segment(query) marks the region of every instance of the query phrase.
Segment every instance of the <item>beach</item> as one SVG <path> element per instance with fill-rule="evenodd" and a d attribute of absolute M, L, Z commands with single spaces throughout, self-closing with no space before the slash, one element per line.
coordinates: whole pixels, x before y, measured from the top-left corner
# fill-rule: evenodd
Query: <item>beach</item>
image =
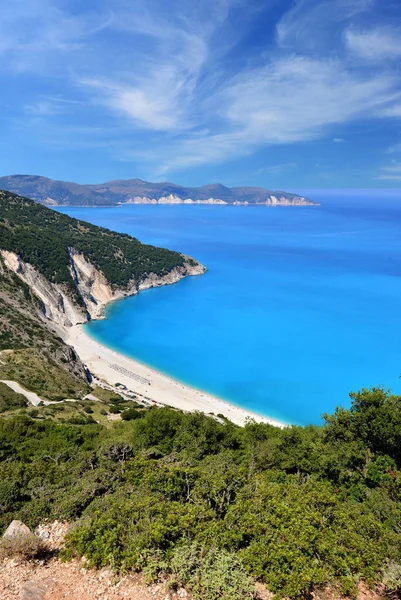
<path fill-rule="evenodd" d="M 122 384 L 135 393 L 157 404 L 170 406 L 188 412 L 198 411 L 206 414 L 223 415 L 235 424 L 244 425 L 247 419 L 253 419 L 257 422 L 268 423 L 278 427 L 286 427 L 284 423 L 255 414 L 217 398 L 183 384 L 135 360 L 125 356 L 101 344 L 86 333 L 82 325 L 77 325 L 64 330 L 64 341 L 72 346 L 93 375 L 113 386 L 117 383 Z"/>

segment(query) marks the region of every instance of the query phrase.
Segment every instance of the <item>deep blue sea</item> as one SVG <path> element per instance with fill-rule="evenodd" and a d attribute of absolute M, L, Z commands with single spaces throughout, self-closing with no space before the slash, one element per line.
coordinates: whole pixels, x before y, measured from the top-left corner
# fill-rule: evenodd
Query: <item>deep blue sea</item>
<path fill-rule="evenodd" d="M 290 423 L 320 423 L 321 413 L 333 411 L 337 404 L 349 405 L 349 391 L 382 384 L 401 394 L 401 192 L 310 191 L 309 196 L 323 203 L 320 207 L 285 208 L 220 206 L 125 206 L 118 208 L 58 208 L 62 213 L 118 231 L 128 233 L 145 242 L 177 250 L 193 256 L 209 268 L 204 276 L 187 278 L 175 285 L 145 291 L 136 296 L 114 303 L 107 308 L 107 320 L 90 322 L 87 326 L 88 333 L 106 345 L 137 359 L 181 381 L 255 412 Z"/>

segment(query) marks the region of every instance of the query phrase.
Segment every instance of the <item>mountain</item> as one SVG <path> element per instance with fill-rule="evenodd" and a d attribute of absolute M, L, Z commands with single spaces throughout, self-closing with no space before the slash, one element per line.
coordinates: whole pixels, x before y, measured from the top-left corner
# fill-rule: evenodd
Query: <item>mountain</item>
<path fill-rule="evenodd" d="M 69 182 L 57 181 L 40 176 L 24 175 L 12 175 L 0 178 L 0 188 L 31 198 L 37 202 L 48 205 L 105 206 L 111 206 L 127 203 L 173 204 L 177 203 L 216 204 L 257 204 L 295 206 L 317 205 L 317 203 L 295 194 L 256 187 L 239 187 L 229 188 L 221 184 L 210 184 L 199 187 L 184 187 L 170 182 L 152 183 L 144 181 L 140 179 L 116 180 L 100 184 L 88 184 L 82 185 Z"/>
<path fill-rule="evenodd" d="M 109 204 L 102 195 L 88 189 L 84 186 L 75 183 L 56 181 L 41 176 L 19 175 L 0 177 L 0 189 L 14 192 L 22 196 L 28 197 L 40 203 L 48 205 L 74 205 L 97 206 L 104 206 Z"/>

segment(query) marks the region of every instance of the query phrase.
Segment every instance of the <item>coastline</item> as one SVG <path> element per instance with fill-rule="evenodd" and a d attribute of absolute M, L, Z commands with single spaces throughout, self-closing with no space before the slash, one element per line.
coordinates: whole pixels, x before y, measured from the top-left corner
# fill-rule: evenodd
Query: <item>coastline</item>
<path fill-rule="evenodd" d="M 103 345 L 87 334 L 82 325 L 74 325 L 63 332 L 64 341 L 73 347 L 92 373 L 113 386 L 118 382 L 124 384 L 129 389 L 145 397 L 157 404 L 169 406 L 188 412 L 198 411 L 207 414 L 214 413 L 214 415 L 222 414 L 237 425 L 243 425 L 248 417 L 258 422 L 268 423 L 277 427 L 285 428 L 288 424 L 253 413 L 196 389 L 192 388 L 137 361 L 113 350 Z M 133 374 L 139 378 L 132 377 L 129 373 Z"/>

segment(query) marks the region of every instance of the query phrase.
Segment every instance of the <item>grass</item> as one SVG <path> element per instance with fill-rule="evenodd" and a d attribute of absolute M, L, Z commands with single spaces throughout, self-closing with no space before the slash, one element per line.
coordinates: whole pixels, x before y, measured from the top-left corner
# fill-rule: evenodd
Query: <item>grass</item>
<path fill-rule="evenodd" d="M 100 400 L 106 403 L 121 402 L 122 398 L 122 396 L 112 391 L 104 389 L 104 388 L 97 386 L 95 386 L 91 392 L 92 396 L 93 395 Z"/>
<path fill-rule="evenodd" d="M 73 376 L 70 372 L 51 362 L 44 357 L 38 352 L 32 349 L 20 349 L 2 354 L 2 362 L 0 365 L 0 379 L 9 379 L 17 382 L 28 390 L 37 393 L 43 400 L 58 401 L 67 398 L 75 398 L 80 399 L 90 391 L 90 387 L 81 380 Z"/>

